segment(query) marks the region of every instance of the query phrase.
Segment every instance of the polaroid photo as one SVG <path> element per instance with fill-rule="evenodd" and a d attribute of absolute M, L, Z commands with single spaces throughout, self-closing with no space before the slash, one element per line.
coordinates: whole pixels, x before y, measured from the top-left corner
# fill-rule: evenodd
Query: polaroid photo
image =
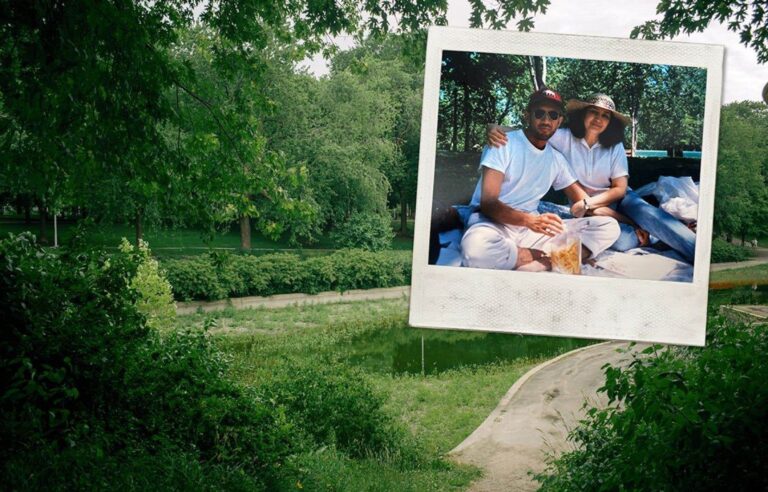
<path fill-rule="evenodd" d="M 704 346 L 724 47 L 714 45 L 438 27 L 429 30 L 426 60 L 409 323 L 414 327 L 458 329 Z"/>

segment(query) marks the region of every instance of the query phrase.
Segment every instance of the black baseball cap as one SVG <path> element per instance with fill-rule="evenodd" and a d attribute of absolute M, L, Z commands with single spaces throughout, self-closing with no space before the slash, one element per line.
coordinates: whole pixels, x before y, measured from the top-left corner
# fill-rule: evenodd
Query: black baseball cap
<path fill-rule="evenodd" d="M 541 102 L 546 102 L 554 104 L 564 111 L 565 107 L 562 98 L 559 93 L 549 88 L 545 87 L 532 93 L 529 99 L 527 109 L 529 109 L 535 104 Z"/>

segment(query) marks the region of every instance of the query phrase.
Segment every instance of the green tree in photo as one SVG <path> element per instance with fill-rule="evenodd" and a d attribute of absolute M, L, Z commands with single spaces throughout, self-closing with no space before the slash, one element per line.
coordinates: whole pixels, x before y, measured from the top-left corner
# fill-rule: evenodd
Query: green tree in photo
<path fill-rule="evenodd" d="M 456 151 L 470 152 L 476 147 L 484 144 L 486 126 L 488 122 L 517 124 L 533 87 L 529 72 L 529 62 L 528 57 L 465 52 L 444 52 L 441 73 L 440 115 L 438 123 L 438 143 L 440 147 Z"/>
<path fill-rule="evenodd" d="M 703 131 L 705 92 L 706 88 L 706 71 L 694 68 L 674 66 L 654 66 L 646 89 L 647 94 L 642 103 L 643 117 L 648 122 L 640 125 L 642 148 L 655 149 L 670 149 L 672 156 L 681 157 L 682 146 L 700 149 Z"/>

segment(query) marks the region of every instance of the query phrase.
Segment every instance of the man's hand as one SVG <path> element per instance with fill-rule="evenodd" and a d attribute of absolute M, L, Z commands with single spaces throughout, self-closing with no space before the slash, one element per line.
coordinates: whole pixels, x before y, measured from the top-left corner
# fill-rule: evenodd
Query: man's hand
<path fill-rule="evenodd" d="M 584 199 L 577 201 L 573 203 L 570 209 L 572 215 L 577 218 L 582 218 L 587 214 L 587 210 L 586 205 Z"/>
<path fill-rule="evenodd" d="M 507 144 L 508 140 L 506 134 L 500 126 L 493 124 L 489 124 L 487 127 L 487 141 L 488 145 L 495 147 L 501 147 Z"/>
<path fill-rule="evenodd" d="M 552 237 L 563 232 L 565 225 L 561 218 L 557 215 L 552 213 L 546 213 L 539 215 L 530 215 L 525 226 L 533 231 L 539 233 Z"/>

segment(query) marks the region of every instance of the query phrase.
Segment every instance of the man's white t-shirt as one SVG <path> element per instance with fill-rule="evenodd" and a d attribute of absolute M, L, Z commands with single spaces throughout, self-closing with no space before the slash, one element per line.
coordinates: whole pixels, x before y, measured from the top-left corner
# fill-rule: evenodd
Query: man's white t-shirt
<path fill-rule="evenodd" d="M 533 146 L 521 130 L 507 132 L 508 144 L 498 148 L 486 146 L 480 159 L 480 168 L 485 167 L 505 173 L 499 196 L 501 202 L 514 209 L 535 214 L 540 200 L 553 186 L 555 190 L 560 190 L 570 185 L 576 181 L 571 172 L 564 156 L 548 144 L 543 150 Z M 477 185 L 470 204 L 474 209 L 479 208 L 483 183 L 482 176 Z"/>
<path fill-rule="evenodd" d="M 593 195 L 610 189 L 612 179 L 628 175 L 628 162 L 623 145 L 618 143 L 611 147 L 606 147 L 598 142 L 590 148 L 584 139 L 575 137 L 569 129 L 558 129 L 548 142 L 555 149 L 563 154 L 568 162 L 572 173 L 587 190 L 588 194 Z"/>

